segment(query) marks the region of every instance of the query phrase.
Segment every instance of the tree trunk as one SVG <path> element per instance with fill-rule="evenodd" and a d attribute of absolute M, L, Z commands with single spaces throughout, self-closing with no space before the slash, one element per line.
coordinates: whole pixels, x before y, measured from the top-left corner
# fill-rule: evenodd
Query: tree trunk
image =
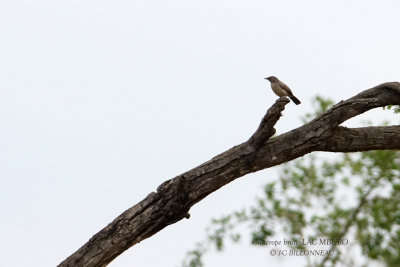
<path fill-rule="evenodd" d="M 188 212 L 191 207 L 211 193 L 230 182 L 249 173 L 257 171 L 284 163 L 314 151 L 349 152 L 389 149 L 400 149 L 400 126 L 349 128 L 338 126 L 343 122 L 351 118 L 374 108 L 390 105 L 400 105 L 400 83 L 391 82 L 382 84 L 367 90 L 345 101 L 341 101 L 323 114 L 302 126 L 293 130 L 270 139 L 275 133 L 274 126 L 281 116 L 285 106 L 289 101 L 286 97 L 282 97 L 276 101 L 263 118 L 259 127 L 249 140 L 226 151 L 199 166 L 163 183 L 158 187 L 156 192 L 152 192 L 144 199 L 121 214 L 74 253 L 58 266 L 105 266 L 127 249 L 158 232 L 168 225 L 190 216 Z"/>

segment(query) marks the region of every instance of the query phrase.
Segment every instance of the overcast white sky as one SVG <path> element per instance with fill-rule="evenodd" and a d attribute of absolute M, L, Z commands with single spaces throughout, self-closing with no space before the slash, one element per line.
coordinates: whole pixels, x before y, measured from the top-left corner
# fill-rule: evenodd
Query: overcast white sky
<path fill-rule="evenodd" d="M 317 94 L 339 101 L 382 82 L 400 80 L 400 1 L 172 1 L 43 1 L 1 0 L 0 5 L 0 178 L 1 242 L 2 266 L 56 266 L 122 212 L 142 199 L 162 182 L 194 167 L 229 148 L 248 139 L 255 130 L 267 109 L 276 99 L 263 77 L 276 75 L 289 85 L 302 102 L 299 106 L 289 103 L 276 127 L 279 134 L 301 125 L 299 116 L 311 110 L 310 99 Z M 111 263 L 111 267 L 130 266 L 179 266 L 186 252 L 202 237 L 210 219 L 250 205 L 262 191 L 261 186 L 277 176 L 279 167 L 243 177 L 219 190 L 191 209 L 191 218 L 168 227 L 154 236 L 133 247 Z M 256 249 L 243 246 L 229 246 L 226 253 L 206 256 L 206 266 L 262 266 L 278 262 L 269 256 L 266 249 Z M 378 111 L 367 116 L 377 118 L 389 116 L 390 112 Z"/>

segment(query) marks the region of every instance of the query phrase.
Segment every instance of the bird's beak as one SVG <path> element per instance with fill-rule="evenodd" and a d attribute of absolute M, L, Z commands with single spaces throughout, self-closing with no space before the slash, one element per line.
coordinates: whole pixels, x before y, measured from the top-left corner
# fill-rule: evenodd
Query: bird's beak
<path fill-rule="evenodd" d="M 269 78 L 265 78 L 263 79 L 267 79 Z"/>

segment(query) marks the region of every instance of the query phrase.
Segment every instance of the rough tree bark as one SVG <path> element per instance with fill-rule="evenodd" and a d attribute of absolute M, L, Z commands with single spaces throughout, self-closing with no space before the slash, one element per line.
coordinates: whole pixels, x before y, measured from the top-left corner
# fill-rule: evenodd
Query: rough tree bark
<path fill-rule="evenodd" d="M 156 192 L 152 192 L 144 199 L 121 214 L 74 253 L 62 262 L 59 266 L 105 266 L 123 252 L 137 243 L 151 236 L 169 225 L 189 216 L 190 207 L 221 187 L 232 181 L 249 173 L 254 172 L 292 160 L 314 151 L 348 152 L 365 151 L 379 149 L 400 149 L 400 126 L 348 128 L 338 125 L 351 118 L 374 108 L 390 105 L 400 105 L 400 82 L 389 82 L 364 91 L 349 99 L 338 103 L 323 114 L 302 126 L 293 130 L 270 139 L 275 133 L 274 125 L 278 121 L 285 106 L 290 101 L 285 97 L 278 99 L 265 115 L 258 129 L 249 140 L 228 150 L 195 168 L 163 183 L 158 187 Z"/>

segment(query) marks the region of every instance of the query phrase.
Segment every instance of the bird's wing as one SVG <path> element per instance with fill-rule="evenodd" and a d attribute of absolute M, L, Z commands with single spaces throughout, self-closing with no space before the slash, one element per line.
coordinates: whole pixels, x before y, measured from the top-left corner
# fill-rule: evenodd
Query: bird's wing
<path fill-rule="evenodd" d="M 292 91 L 291 90 L 286 84 L 281 81 L 279 81 L 279 83 L 280 87 L 288 93 L 288 95 L 293 95 Z"/>

